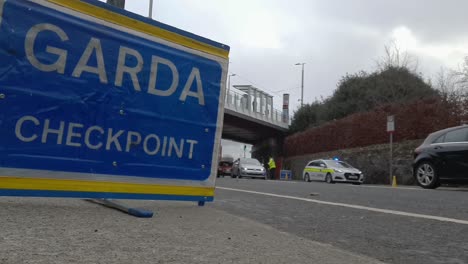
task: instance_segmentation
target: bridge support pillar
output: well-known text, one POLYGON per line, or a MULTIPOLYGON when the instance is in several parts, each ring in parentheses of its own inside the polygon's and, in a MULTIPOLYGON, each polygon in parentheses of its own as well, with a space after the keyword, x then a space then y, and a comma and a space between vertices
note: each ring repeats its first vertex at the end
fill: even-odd
POLYGON ((283 155, 283 144, 284 138, 282 137, 277 137, 275 138, 270 138, 257 143, 253 145, 252 150, 252 157, 257 159, 264 164, 268 162, 269 157, 272 156, 276 159, 281 158, 283 155))

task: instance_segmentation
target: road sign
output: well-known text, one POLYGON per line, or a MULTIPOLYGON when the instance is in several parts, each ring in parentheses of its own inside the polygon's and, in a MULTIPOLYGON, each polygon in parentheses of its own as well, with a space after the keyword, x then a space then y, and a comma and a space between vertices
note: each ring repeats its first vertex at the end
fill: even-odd
POLYGON ((0 0, 0 93, 4 95, 0 102, 0 195, 55 196, 102 198, 166 199, 205 201, 213 199, 224 107, 223 103, 229 47, 111 6, 95 0, 0 0))
POLYGON ((387 116, 387 132, 392 133, 395 131, 395 120, 393 115, 391 116, 387 116))

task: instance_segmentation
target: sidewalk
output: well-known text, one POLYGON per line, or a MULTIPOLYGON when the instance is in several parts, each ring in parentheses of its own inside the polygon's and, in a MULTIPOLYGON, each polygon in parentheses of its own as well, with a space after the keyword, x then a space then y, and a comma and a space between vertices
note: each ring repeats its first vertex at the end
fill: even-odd
POLYGON ((128 205, 155 211, 155 217, 148 219, 135 218, 114 210, 76 199, 14 198, 0 197, 0 234, 0 264, 36 264, 97 263, 122 264, 169 263, 317 263, 323 264, 334 263, 360 264, 380 262, 326 245, 311 241, 278 231, 270 227, 211 208, 209 203, 204 207, 199 207, 194 203, 178 202, 122 201, 128 205))

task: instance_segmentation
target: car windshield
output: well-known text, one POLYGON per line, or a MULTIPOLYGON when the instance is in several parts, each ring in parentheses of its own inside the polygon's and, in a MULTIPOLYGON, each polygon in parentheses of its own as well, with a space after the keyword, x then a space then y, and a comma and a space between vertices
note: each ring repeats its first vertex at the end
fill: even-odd
POLYGON ((327 166, 335 168, 354 168, 354 167, 347 163, 342 161, 326 161, 327 166))
POLYGON ((253 165, 261 165, 259 161, 255 159, 242 159, 241 162, 242 164, 253 165))

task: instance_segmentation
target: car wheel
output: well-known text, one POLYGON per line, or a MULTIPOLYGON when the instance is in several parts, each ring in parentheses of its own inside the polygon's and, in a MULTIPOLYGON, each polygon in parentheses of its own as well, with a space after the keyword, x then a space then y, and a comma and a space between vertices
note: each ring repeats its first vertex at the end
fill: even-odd
POLYGON ((431 163, 427 161, 422 161, 424 162, 419 163, 415 171, 415 178, 419 186, 426 189, 434 189, 438 187, 439 187, 439 181, 437 173, 435 166, 431 163))
POLYGON ((304 177, 304 181, 309 182, 311 181, 310 178, 309 174, 307 172, 304 177))
POLYGON ((332 176, 329 172, 326 176, 325 181, 330 184, 334 183, 333 182, 332 176))

